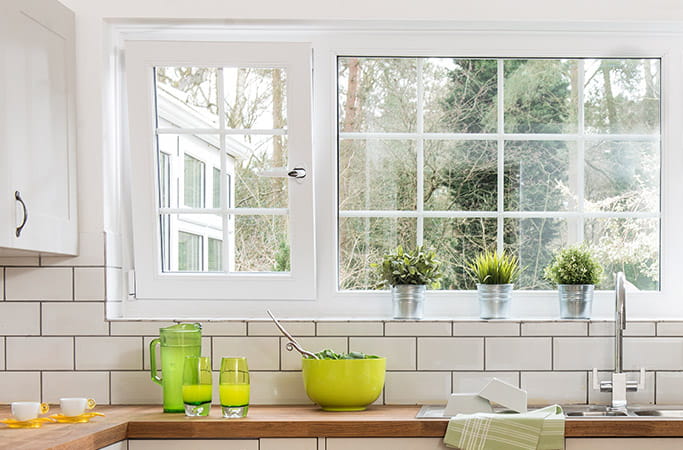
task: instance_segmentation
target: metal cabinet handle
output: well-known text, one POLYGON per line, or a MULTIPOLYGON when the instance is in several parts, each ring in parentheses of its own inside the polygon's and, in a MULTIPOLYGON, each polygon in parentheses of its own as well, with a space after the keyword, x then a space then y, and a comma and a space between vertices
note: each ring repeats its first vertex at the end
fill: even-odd
POLYGON ((21 233, 27 222, 28 216, 28 211, 25 203, 21 197, 21 195, 19 191, 15 191, 15 200, 19 202, 21 204, 23 211, 23 218, 22 222, 16 229, 16 237, 20 237, 21 233))

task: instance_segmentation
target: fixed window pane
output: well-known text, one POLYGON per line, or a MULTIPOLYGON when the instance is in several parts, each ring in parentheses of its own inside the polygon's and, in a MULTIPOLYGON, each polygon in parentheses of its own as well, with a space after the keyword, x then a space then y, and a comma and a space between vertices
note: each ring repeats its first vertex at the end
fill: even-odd
POLYGON ((220 176, 221 172, 219 168, 214 167, 212 171, 212 204, 213 208, 221 208, 221 195, 220 176))
POLYGON ((279 68, 227 67, 222 69, 222 75, 224 79, 225 105, 225 127, 229 129, 281 129, 286 128, 287 124, 286 110, 287 112, 286 70, 279 68))
POLYGON ((603 281, 599 286, 604 289, 614 289, 614 274, 619 271, 624 271, 627 280, 637 288, 643 290, 659 290, 660 270, 660 219, 625 218, 587 219, 585 226, 585 233, 586 241, 590 243, 605 270, 603 281))
POLYGON ((184 271, 197 272, 202 270, 202 261, 203 255, 202 240, 201 236, 185 232, 178 232, 178 271, 184 271))
POLYGON ((412 210, 416 208, 417 195, 416 166, 416 153, 414 143, 410 141, 392 140, 350 140, 344 139, 339 142, 339 206, 341 210, 412 210))
POLYGON ((184 198, 184 205, 188 207, 199 208, 204 207, 205 181, 205 163, 185 153, 184 158, 184 182, 183 186, 184 198))
POLYGON ((338 99, 339 115, 339 131, 344 132, 396 132, 415 131, 417 119, 417 60, 413 58, 338 57, 338 77, 339 95, 338 99))
POLYGON ((219 123, 218 108, 218 76, 216 68, 183 66, 157 66, 155 70, 155 99, 157 128, 217 128, 219 123))
POLYGON ((424 218, 424 244, 435 250, 438 256, 438 260, 442 262, 442 270, 441 289, 456 290, 475 289, 476 285, 468 268, 471 261, 472 256, 489 249, 495 248, 497 223, 495 218, 424 218))
POLYGON ((159 152, 158 166, 159 188, 159 203, 160 207, 170 207, 171 185, 171 156, 168 154, 163 152, 159 152))
POLYGON ((240 150, 234 157, 234 184, 235 194, 234 203, 236 208, 288 208, 288 178, 274 178, 261 176, 261 172, 274 168, 287 167, 288 155, 287 141, 286 136, 250 135, 242 136, 229 136, 231 145, 239 146, 240 150))
POLYGON ((219 271, 223 271, 222 264, 222 254, 223 248, 221 239, 208 238, 208 271, 212 272, 219 271))
POLYGON ((577 60, 545 59, 524 60, 520 59, 504 60, 504 105, 504 124, 506 133, 575 133, 578 129, 578 101, 579 65, 577 60))
POLYGON ((591 59, 585 61, 584 77, 585 81, 584 107, 585 111, 585 128, 588 133, 607 134, 621 133, 628 134, 660 134, 660 59, 591 59))
POLYGON ((587 145, 585 160, 586 186, 586 209, 590 211, 653 212, 659 211, 660 197, 660 144, 655 142, 605 141, 592 142, 587 145))
POLYGON ((422 64, 422 78, 424 85, 424 128, 426 132, 473 133, 495 133, 497 128, 497 60, 487 59, 425 58, 422 64))
POLYGON ((516 256, 522 269, 519 279, 514 288, 531 290, 538 289, 552 289, 551 283, 544 278, 544 269, 552 260, 553 253, 569 243, 568 236, 569 227, 567 221, 562 219, 542 218, 530 218, 526 219, 504 219, 504 229, 505 250, 516 256))
POLYGON ((370 264, 380 262, 383 254, 393 250, 399 245, 409 248, 414 248, 416 241, 416 219, 409 218, 340 217, 339 224, 340 260, 339 283, 341 289, 377 289, 379 281, 376 270, 370 268, 370 264))
POLYGON ((497 206, 497 141, 453 141, 427 140, 424 145, 424 209, 429 210, 472 211, 488 211, 495 210, 497 206))
POLYGON ((289 229, 287 216, 277 215, 234 215, 235 227, 235 271, 242 272, 291 272, 291 266, 289 229))
POLYGON ((510 211, 561 211, 576 210, 577 204, 578 162, 576 152, 576 143, 569 141, 507 141, 505 145, 505 210, 510 211))

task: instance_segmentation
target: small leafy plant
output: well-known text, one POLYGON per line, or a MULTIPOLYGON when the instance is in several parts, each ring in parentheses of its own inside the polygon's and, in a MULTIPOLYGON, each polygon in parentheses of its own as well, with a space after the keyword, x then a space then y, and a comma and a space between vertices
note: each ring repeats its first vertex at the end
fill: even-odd
POLYGON ((504 252, 501 254, 491 251, 486 251, 476 256, 473 261, 469 264, 469 268, 475 279, 480 284, 509 284, 515 282, 521 272, 517 258, 513 255, 504 252))
POLYGON ((422 246, 418 246, 412 251, 406 251, 399 245, 394 252, 384 255, 382 263, 372 263, 371 267, 377 268, 382 279, 382 285, 387 284, 391 286, 402 285, 428 285, 435 289, 440 287, 439 279, 442 275, 440 271, 441 262, 436 259, 436 253, 432 250, 427 250, 422 246))
POLYGON ((556 253, 551 264, 545 268, 544 275, 546 279, 556 284, 568 284, 572 285, 581 284, 598 284, 603 273, 603 269, 599 262, 595 259, 588 248, 583 245, 578 245, 565 248, 556 253))
MULTIPOLYGON (((317 359, 334 360, 357 359, 378 359, 379 357, 375 355, 371 355, 360 352, 337 353, 330 349, 326 349, 314 354, 319 358, 317 359)), ((308 356, 305 356, 305 358, 312 359, 308 356)))

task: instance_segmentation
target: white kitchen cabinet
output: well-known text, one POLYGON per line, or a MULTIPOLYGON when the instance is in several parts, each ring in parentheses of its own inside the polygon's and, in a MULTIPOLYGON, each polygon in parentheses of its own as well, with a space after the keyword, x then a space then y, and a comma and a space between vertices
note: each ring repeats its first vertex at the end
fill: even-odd
POLYGON ((350 449, 357 450, 445 450, 449 448, 444 445, 442 438, 327 438, 327 443, 326 450, 346 450, 350 449))
POLYGON ((662 450, 683 449, 683 438, 567 438, 565 441, 565 450, 640 450, 644 449, 651 450, 662 450))
POLYGON ((124 440, 111 444, 105 447, 100 448, 99 450, 128 450, 128 442, 127 440, 124 440))
POLYGON ((2 255, 24 254, 28 252, 77 254, 77 218, 75 132, 75 22, 74 13, 55 0, 3 0, 0 13, 0 246, 2 255))
POLYGON ((259 443, 258 439, 213 439, 209 440, 195 439, 190 440, 184 439, 137 440, 131 438, 128 442, 128 450, 186 450, 190 448, 194 449, 209 450, 259 450, 259 443))
POLYGON ((260 450, 318 450, 318 438, 262 438, 259 440, 260 446, 260 450))

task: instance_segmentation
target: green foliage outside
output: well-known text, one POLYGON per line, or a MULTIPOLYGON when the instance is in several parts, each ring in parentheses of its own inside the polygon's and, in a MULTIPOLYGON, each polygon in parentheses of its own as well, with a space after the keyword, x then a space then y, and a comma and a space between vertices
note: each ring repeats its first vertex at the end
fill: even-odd
POLYGON ((592 284, 594 285, 600 282, 603 271, 602 267, 586 246, 580 245, 562 249, 555 255, 552 263, 545 269, 544 273, 546 278, 555 284, 567 284, 571 285, 592 284))

